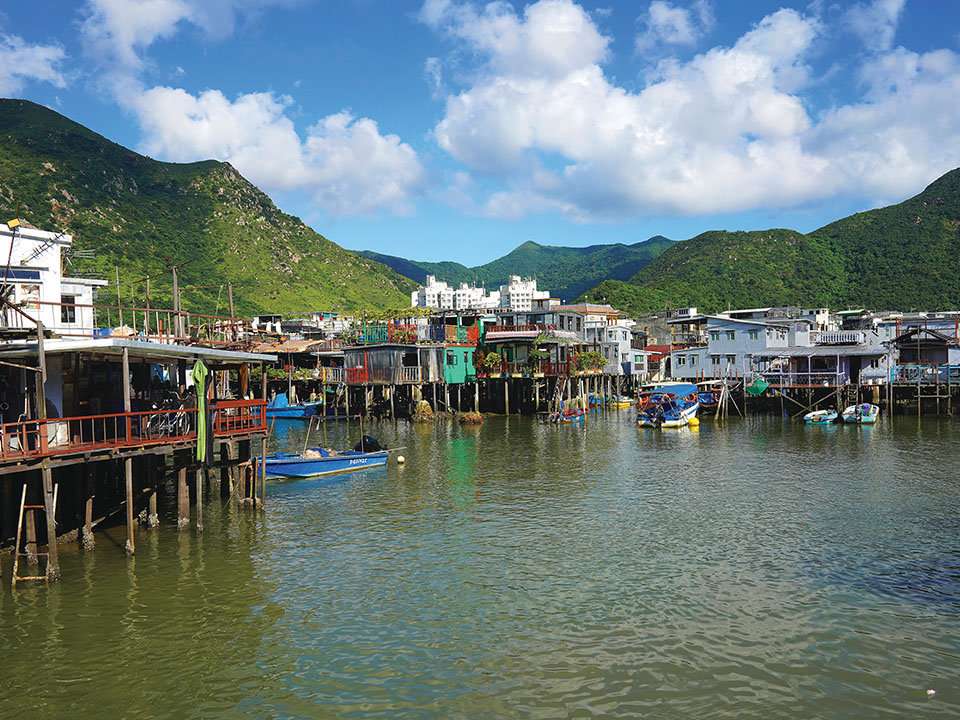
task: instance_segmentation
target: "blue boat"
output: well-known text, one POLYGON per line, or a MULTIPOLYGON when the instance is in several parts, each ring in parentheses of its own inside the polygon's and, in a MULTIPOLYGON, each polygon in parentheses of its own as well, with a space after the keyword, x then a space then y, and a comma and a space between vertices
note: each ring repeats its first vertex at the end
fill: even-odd
POLYGON ((322 448, 313 448, 301 454, 289 454, 279 453, 266 456, 266 475, 273 477, 309 477, 344 472, 349 472, 374 467, 385 466, 389 453, 388 449, 372 452, 348 451, 332 451, 322 448))
POLYGON ((700 405, 697 386, 689 383, 675 383, 659 387, 655 390, 644 393, 638 400, 641 409, 637 417, 638 424, 642 427, 668 428, 685 426, 695 416, 700 405))
POLYGON ((266 418, 271 419, 306 419, 316 414, 322 406, 322 402, 313 402, 290 404, 286 393, 277 393, 273 400, 266 406, 266 418))

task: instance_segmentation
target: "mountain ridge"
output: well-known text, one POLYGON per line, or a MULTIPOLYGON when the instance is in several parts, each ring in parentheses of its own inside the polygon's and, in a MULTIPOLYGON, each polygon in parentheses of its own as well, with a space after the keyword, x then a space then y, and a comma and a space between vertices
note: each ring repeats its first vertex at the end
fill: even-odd
POLYGON ((659 235, 633 244, 613 243, 578 247, 545 245, 528 240, 520 244, 509 253, 488 263, 472 267, 449 261, 436 262, 420 261, 368 251, 358 251, 363 256, 386 264, 400 274, 421 284, 425 283, 426 275, 430 274, 456 287, 461 282, 484 284, 491 288, 507 282, 509 275, 537 276, 539 287, 550 291, 552 296, 570 302, 602 280, 610 278, 628 279, 675 242, 659 235))
POLYGON ((805 234, 785 229, 729 232, 712 230, 676 244, 626 281, 607 280, 581 296, 582 300, 606 299, 634 312, 648 312, 669 307, 694 306, 709 312, 739 306, 791 305, 864 306, 879 309, 943 309, 960 307, 960 168, 944 174, 917 195, 898 204, 857 213, 805 234))
MULTIPOLYGON (((180 164, 157 161, 134 152, 45 107, 24 100, 0 99, 0 211, 12 218, 20 206, 20 217, 39 229, 70 232, 76 251, 93 251, 94 257, 69 256, 69 274, 97 274, 112 279, 118 266, 122 281, 145 277, 179 264, 186 309, 198 312, 225 311, 223 285, 233 283, 237 313, 288 312, 322 309, 388 308, 408 303, 413 283, 384 266, 347 251, 305 225, 300 219, 279 210, 272 200, 227 163, 211 160, 180 164)), ((170 302, 171 287, 159 279, 151 287, 151 301, 170 302)))

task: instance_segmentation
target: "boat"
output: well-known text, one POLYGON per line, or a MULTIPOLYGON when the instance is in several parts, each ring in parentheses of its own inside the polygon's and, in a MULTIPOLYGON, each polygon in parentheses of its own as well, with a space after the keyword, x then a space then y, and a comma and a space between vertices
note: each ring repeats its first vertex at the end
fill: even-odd
POLYGON ((829 425, 834 423, 838 417, 838 413, 834 410, 817 410, 807 413, 804 417, 804 422, 809 425, 829 425))
POLYGON ((272 477, 309 477, 342 472, 349 472, 374 467, 385 466, 389 454, 389 450, 384 450, 364 452, 352 450, 342 451, 334 451, 323 448, 312 448, 302 453, 292 454, 278 453, 266 456, 266 475, 272 477))
POLYGON ((290 404, 286 393, 277 393, 276 395, 266 407, 266 415, 267 419, 306 419, 316 414, 322 407, 322 402, 310 402, 290 404))
POLYGON ((700 405, 699 412, 708 413, 716 411, 720 398, 723 384, 723 380, 705 380, 697 383, 698 389, 698 398, 700 405))
POLYGON ((607 404, 609 408, 620 409, 625 409, 631 407, 632 401, 630 398, 621 396, 622 397, 614 397, 610 398, 607 404))
POLYGON ((564 408, 562 403, 559 412, 552 413, 549 417, 550 422, 561 423, 572 423, 582 421, 586 415, 586 411, 581 408, 564 408))
POLYGON ((867 403, 856 404, 845 409, 842 414, 842 420, 844 423, 857 424, 871 424, 876 423, 879 416, 879 407, 875 405, 867 403))
POLYGON ((686 426, 696 414, 699 407, 697 387, 689 383, 673 383, 642 394, 638 401, 639 412, 637 418, 638 424, 642 427, 669 428, 686 426))

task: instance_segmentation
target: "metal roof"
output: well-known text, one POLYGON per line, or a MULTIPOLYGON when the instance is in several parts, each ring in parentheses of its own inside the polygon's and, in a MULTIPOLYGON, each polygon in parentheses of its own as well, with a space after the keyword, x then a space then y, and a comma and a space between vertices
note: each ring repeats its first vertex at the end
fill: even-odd
MULTIPOLYGON (((78 340, 54 339, 44 341, 44 351, 45 355, 79 352, 121 356, 125 347, 131 357, 150 360, 158 362, 188 359, 221 362, 221 363, 272 362, 277 360, 276 355, 260 354, 201 347, 137 341, 118 337, 99 338, 78 340)), ((0 344, 0 357, 20 357, 37 356, 39 346, 34 342, 13 342, 0 344)))
POLYGON ((825 357, 846 356, 883 356, 887 354, 887 349, 861 344, 859 345, 819 346, 802 346, 786 348, 778 351, 770 351, 762 353, 754 353, 765 357, 825 357))

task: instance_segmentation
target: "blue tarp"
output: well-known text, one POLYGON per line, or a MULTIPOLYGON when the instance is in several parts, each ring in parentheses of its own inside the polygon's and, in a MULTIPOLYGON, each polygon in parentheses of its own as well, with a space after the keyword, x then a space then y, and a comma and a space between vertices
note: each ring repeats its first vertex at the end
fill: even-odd
POLYGON ((273 400, 270 402, 269 407, 278 408, 284 408, 289 406, 288 396, 285 392, 277 393, 273 400))

